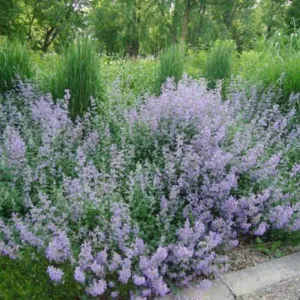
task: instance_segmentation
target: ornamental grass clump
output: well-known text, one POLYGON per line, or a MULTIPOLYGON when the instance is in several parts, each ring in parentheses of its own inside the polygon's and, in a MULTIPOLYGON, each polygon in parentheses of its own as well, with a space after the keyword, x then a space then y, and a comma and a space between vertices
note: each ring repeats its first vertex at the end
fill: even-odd
POLYGON ((16 78, 24 80, 29 79, 33 77, 33 71, 31 58, 28 50, 25 46, 18 42, 14 41, 6 41, 0 44, 0 93, 4 93, 4 92, 13 88, 16 78))
POLYGON ((64 49, 61 60, 57 62, 53 73, 50 73, 44 80, 44 88, 49 90, 55 98, 62 98, 66 90, 68 89, 72 95, 69 105, 70 114, 74 120, 78 115, 82 115, 87 111, 91 104, 91 97, 97 98, 99 102, 103 101, 103 88, 100 76, 100 59, 97 54, 94 42, 89 39, 84 39, 73 42, 68 48, 64 49))
POLYGON ((12 202, 0 199, 0 253, 13 259, 22 259, 22 253, 29 248, 49 262, 44 271, 55 285, 63 282, 67 273, 66 266, 71 266, 75 282, 91 297, 147 299, 168 294, 173 286, 184 287, 192 284, 195 278, 201 279, 199 285, 202 289, 208 287, 213 276, 227 270, 226 250, 238 245, 238 235, 262 236, 270 229, 298 230, 300 226, 300 206, 297 200, 299 173, 299 160, 292 164, 285 159, 299 141, 300 131, 293 122, 294 110, 284 117, 277 107, 270 104, 273 93, 266 94, 263 101, 258 101, 255 92, 249 99, 243 92, 232 92, 230 101, 222 101, 219 91, 208 91, 204 83, 185 78, 176 85, 168 80, 160 97, 148 97, 134 107, 125 110, 116 106, 110 112, 109 120, 100 117, 91 109, 75 122, 71 121, 68 108, 72 95, 67 93, 63 99, 55 102, 50 95, 41 95, 29 85, 19 84, 17 93, 12 92, 4 96, 10 100, 1 104, 0 125, 0 173, 7 182, 4 187, 12 202), (295 189, 286 192, 285 187, 292 185, 295 189))
POLYGON ((184 65, 184 44, 174 44, 165 49, 161 54, 159 60, 159 65, 157 70, 156 81, 156 85, 155 92, 159 95, 161 92, 161 88, 162 86, 168 78, 172 78, 177 83, 181 79, 183 75, 184 65))
POLYGON ((225 92, 225 87, 228 83, 228 81, 231 75, 232 63, 232 59, 233 53, 235 49, 235 43, 229 40, 227 41, 222 41, 218 40, 210 51, 207 57, 205 68, 205 77, 207 80, 209 89, 213 89, 216 88, 218 79, 223 81, 223 95, 225 92))

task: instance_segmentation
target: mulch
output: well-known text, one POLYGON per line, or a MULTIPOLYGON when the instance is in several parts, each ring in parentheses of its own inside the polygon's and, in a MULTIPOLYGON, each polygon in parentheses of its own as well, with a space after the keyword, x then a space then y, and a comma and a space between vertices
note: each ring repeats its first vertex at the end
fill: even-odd
MULTIPOLYGON (((261 263, 287 255, 300 250, 300 246, 285 246, 281 247, 274 252, 270 251, 271 253, 268 254, 260 250, 255 240, 247 238, 242 238, 238 246, 227 253, 229 260, 230 266, 228 271, 235 271, 243 269, 254 266, 261 263)), ((267 250, 271 245, 272 243, 266 243, 265 246, 267 250)))

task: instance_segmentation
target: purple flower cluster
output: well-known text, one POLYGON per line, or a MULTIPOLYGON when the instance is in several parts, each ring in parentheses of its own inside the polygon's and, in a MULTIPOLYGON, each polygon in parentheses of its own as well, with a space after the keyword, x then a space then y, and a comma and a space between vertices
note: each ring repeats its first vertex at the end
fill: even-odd
POLYGON ((23 163, 25 159, 26 149, 26 145, 20 134, 17 129, 15 129, 9 126, 7 126, 4 134, 5 136, 5 141, 4 148, 6 151, 6 153, 8 161, 7 163, 9 167, 16 167, 22 165, 22 161, 23 163))
POLYGON ((57 283, 61 281, 64 274, 64 272, 59 269, 52 266, 50 266, 47 268, 47 272, 51 280, 57 283))
POLYGON ((47 248, 46 249, 46 257, 47 257, 49 261, 62 262, 66 261, 70 256, 70 243, 68 238, 64 232, 59 232, 56 237, 55 235, 49 243, 47 248))
POLYGON ((219 250, 237 246, 239 234, 260 236, 270 229, 298 230, 300 226, 300 206, 295 196, 300 193, 299 178, 299 161, 291 166, 284 157, 300 141, 300 129, 289 121, 293 118, 293 111, 283 116, 277 106, 271 106, 268 94, 258 101, 258 96, 254 93, 249 97, 238 89, 231 93, 228 101, 222 101, 219 91, 208 92, 204 83, 185 78, 175 87, 170 80, 159 97, 146 97, 143 102, 126 110, 117 104, 110 110, 109 121, 104 115, 101 119, 92 111, 72 122, 68 114, 69 93, 63 100, 54 102, 50 95, 40 96, 30 85, 20 84, 18 93, 10 93, 5 101, 1 101, 0 130, 4 137, 0 141, 0 166, 12 174, 8 187, 13 191, 18 190, 20 210, 8 217, 0 214, 0 254, 16 259, 21 248, 32 246, 50 262, 47 271, 51 280, 58 283, 63 280, 63 264, 70 263, 74 268, 74 280, 85 288, 86 293, 94 297, 100 296, 116 298, 120 296, 145 299, 170 293, 171 283, 181 287, 190 285, 197 278, 203 278, 199 285, 203 289, 210 287, 209 278, 228 269, 228 259, 219 250), (292 193, 284 188, 293 185, 292 193))

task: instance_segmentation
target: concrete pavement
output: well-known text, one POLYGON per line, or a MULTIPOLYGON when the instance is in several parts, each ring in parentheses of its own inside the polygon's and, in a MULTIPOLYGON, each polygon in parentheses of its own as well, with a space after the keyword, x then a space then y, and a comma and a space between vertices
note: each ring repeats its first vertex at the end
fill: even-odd
POLYGON ((256 300, 260 299, 265 300, 300 300, 300 251, 287 256, 269 261, 246 269, 228 273, 221 276, 213 282, 212 288, 207 291, 203 291, 193 287, 181 290, 178 295, 171 295, 161 298, 161 300, 172 300, 176 299, 195 300, 256 300), (286 291, 279 293, 283 288, 286 291), (278 296, 280 298, 274 298, 278 296))

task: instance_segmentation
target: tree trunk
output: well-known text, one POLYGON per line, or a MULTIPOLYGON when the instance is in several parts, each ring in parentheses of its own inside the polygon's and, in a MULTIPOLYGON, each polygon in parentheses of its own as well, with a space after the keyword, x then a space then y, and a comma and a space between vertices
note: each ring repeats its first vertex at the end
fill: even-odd
POLYGON ((179 41, 178 40, 180 37, 178 33, 178 25, 180 22, 180 5, 179 0, 175 0, 174 5, 174 12, 171 25, 170 26, 170 31, 172 39, 172 43, 175 44, 179 41))
POLYGON ((133 58, 137 58, 137 57, 139 53, 139 29, 140 21, 139 12, 140 8, 138 5, 136 0, 130 0, 133 2, 127 2, 128 15, 127 16, 128 20, 127 31, 127 36, 126 49, 127 55, 128 55, 133 58))
POLYGON ((199 17, 192 33, 191 34, 191 40, 189 41, 193 46, 197 46, 199 42, 198 39, 201 35, 203 27, 204 16, 206 11, 206 4, 200 4, 199 9, 198 8, 199 17))
POLYGON ((137 40, 131 40, 127 42, 127 54, 132 58, 136 59, 139 53, 139 41, 137 40))
POLYGON ((28 5, 27 1, 25 1, 26 13, 27 13, 28 23, 28 30, 27 37, 30 42, 32 39, 32 30, 33 24, 35 20, 37 7, 39 0, 36 0, 33 10, 32 16, 30 16, 30 11, 29 13, 28 5))
POLYGON ((43 44, 41 48, 41 49, 44 53, 47 52, 48 49, 51 44, 58 34, 58 30, 53 27, 51 29, 47 30, 45 35, 43 44))
POLYGON ((187 36, 188 36, 188 32, 189 18, 191 10, 190 2, 187 2, 185 8, 182 22, 181 39, 182 42, 186 42, 187 36))

